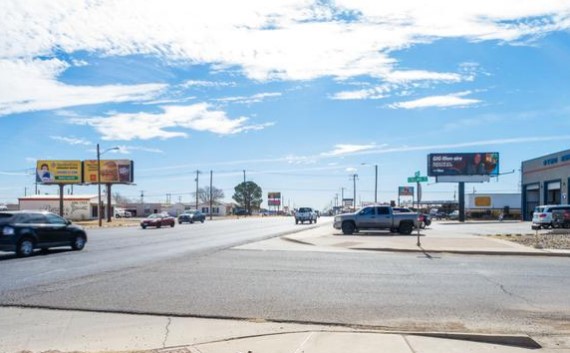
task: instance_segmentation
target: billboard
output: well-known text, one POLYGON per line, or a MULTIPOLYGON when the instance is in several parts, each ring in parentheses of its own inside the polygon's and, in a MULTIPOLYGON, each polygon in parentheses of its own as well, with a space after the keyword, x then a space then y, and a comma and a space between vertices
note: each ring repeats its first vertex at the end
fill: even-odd
POLYGON ((438 177, 441 176, 497 176, 499 173, 499 153, 495 152, 481 152, 477 153, 436 153, 428 155, 428 176, 438 177))
POLYGON ((268 205, 271 206, 280 206, 281 204, 281 193, 279 192, 268 192, 268 205))
POLYGON ((78 184, 82 182, 82 165, 81 161, 75 160, 38 160, 36 168, 36 182, 44 184, 78 184))
POLYGON ((281 199, 281 193, 279 192, 268 192, 268 199, 281 199))
MULTIPOLYGON (((100 163, 101 183, 120 183, 125 184, 132 183, 134 179, 133 170, 133 162, 130 160, 101 160, 100 163)), ((97 160, 86 160, 84 163, 84 183, 98 183, 98 177, 97 160)))
POLYGON ((398 196, 414 196, 414 187, 402 186, 401 185, 398 189, 398 196))

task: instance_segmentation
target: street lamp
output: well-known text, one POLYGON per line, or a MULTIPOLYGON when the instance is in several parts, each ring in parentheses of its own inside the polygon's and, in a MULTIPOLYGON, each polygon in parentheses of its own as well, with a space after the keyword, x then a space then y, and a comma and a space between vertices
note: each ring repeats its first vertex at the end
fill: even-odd
POLYGON ((98 204, 97 208, 98 214, 98 224, 100 228, 102 226, 101 207, 101 179, 100 156, 105 153, 112 150, 119 150, 119 147, 116 146, 105 150, 102 152, 100 152, 100 147, 98 143, 97 146, 97 170, 98 192, 98 204))
MULTIPOLYGON (((375 176, 374 201, 376 205, 378 202, 378 197, 377 199, 378 191, 378 165, 376 164, 374 165, 375 169, 375 176)), ((361 165, 369 165, 371 164, 365 163, 361 163, 361 165)))

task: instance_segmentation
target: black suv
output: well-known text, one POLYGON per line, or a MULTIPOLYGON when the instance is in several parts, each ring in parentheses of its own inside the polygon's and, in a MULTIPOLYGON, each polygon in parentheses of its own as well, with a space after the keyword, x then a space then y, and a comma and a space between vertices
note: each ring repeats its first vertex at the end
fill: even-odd
POLYGON ((181 224, 185 222, 191 223, 198 222, 204 223, 206 217, 202 212, 198 211, 188 211, 188 212, 180 214, 178 217, 178 223, 181 224))
POLYGON ((32 255, 34 249, 38 249, 46 250, 52 247, 69 246, 74 250, 82 250, 87 242, 87 236, 82 227, 74 225, 69 221, 53 213, 42 211, 2 211, 0 214, 0 251, 14 251, 18 257, 24 257, 32 255))

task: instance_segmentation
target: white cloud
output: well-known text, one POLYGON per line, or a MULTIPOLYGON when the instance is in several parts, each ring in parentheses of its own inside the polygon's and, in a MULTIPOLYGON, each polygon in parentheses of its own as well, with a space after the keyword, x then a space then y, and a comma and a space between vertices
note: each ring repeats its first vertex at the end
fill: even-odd
POLYGON ((368 150, 369 150, 374 148, 378 146, 374 144, 361 145, 343 144, 338 144, 334 146, 334 150, 327 152, 321 153, 322 156, 337 156, 351 154, 368 150))
POLYGON ((167 86, 162 84, 118 85, 90 86, 77 86, 67 85, 57 81, 57 76, 69 67, 69 64, 57 59, 50 60, 0 60, 0 116, 10 114, 22 112, 63 108, 91 104, 145 100, 152 98, 161 92, 167 86))
POLYGON ((197 131, 206 131, 221 135, 234 134, 251 130, 260 130, 274 124, 269 123, 254 125, 246 125, 248 118, 244 117, 233 119, 229 118, 224 111, 214 110, 209 104, 201 103, 187 106, 162 106, 163 112, 156 114, 143 112, 139 113, 118 113, 111 116, 92 118, 79 118, 71 119, 72 123, 92 126, 101 134, 104 140, 128 140, 139 139, 146 140, 154 138, 167 139, 177 137, 188 137, 187 133, 183 131, 170 131, 174 129, 189 129, 197 131))
POLYGON ((389 82, 399 83, 403 83, 415 81, 429 80, 432 81, 457 82, 463 81, 461 75, 454 73, 446 73, 434 72, 419 70, 410 70, 406 71, 394 71, 389 73, 385 75, 385 80, 389 82))
POLYGON ((442 96, 436 96, 426 97, 414 100, 394 103, 389 105, 392 109, 415 109, 431 107, 464 107, 470 105, 476 104, 482 102, 478 99, 466 98, 461 97, 471 92, 463 92, 459 93, 442 96))
POLYGON ((151 153, 157 153, 161 154, 165 152, 161 150, 156 148, 152 148, 140 146, 139 146, 118 145, 120 146, 116 146, 119 148, 118 153, 125 154, 130 154, 134 152, 132 151, 139 151, 151 153))
POLYGON ((345 78, 364 75, 383 77, 392 71, 395 61, 389 53, 418 43, 427 43, 443 38, 465 38, 472 41, 495 40, 513 42, 550 32, 569 28, 570 2, 555 0, 483 0, 469 3, 453 0, 378 2, 366 0, 338 0, 333 3, 304 0, 267 1, 261 0, 192 2, 176 0, 165 0, 83 1, 53 0, 48 2, 7 0, 3 2, 0 14, 0 51, 4 58, 28 58, 52 54, 54 48, 66 52, 84 51, 112 55, 147 54, 198 64, 213 64, 220 70, 239 67, 250 78, 256 80, 282 79, 287 80, 307 80, 325 76, 345 78), (345 10, 350 20, 338 20, 335 16, 345 10))
POLYGON ((55 136, 50 136, 51 139, 62 142, 72 145, 89 145, 93 144, 91 142, 84 139, 71 137, 55 136))
POLYGON ((223 87, 232 87, 237 86, 235 82, 210 81, 201 80, 189 80, 181 84, 181 86, 186 88, 191 87, 212 87, 216 88, 223 87))
POLYGON ((228 97, 217 99, 217 101, 226 102, 230 102, 244 104, 248 104, 257 103, 261 102, 267 98, 278 97, 283 94, 276 92, 270 92, 268 93, 261 93, 250 96, 244 96, 228 97))
POLYGON ((336 100, 352 100, 375 99, 381 99, 387 97, 383 88, 384 87, 378 87, 374 88, 350 91, 346 91, 338 92, 331 96, 331 99, 336 100))

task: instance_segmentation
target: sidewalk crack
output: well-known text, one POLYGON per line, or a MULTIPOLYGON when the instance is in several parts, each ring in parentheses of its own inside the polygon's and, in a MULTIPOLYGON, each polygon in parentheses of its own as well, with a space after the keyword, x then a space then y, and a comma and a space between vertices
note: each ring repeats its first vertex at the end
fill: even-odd
POLYGON ((166 325, 165 330, 166 330, 165 335, 162 346, 164 349, 166 346, 166 344, 170 334, 170 327, 172 320, 172 318, 168 317, 168 321, 166 325))

